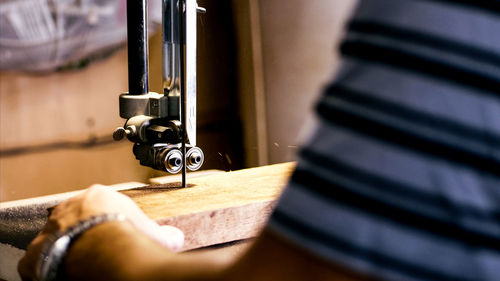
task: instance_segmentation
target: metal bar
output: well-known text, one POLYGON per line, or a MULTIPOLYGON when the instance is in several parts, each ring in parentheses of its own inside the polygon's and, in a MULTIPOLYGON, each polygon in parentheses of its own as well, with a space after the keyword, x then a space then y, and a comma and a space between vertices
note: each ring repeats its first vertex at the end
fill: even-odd
POLYGON ((148 85, 148 53, 147 20, 147 5, 146 0, 127 0, 127 28, 128 50, 128 74, 129 94, 136 95, 146 94, 149 92, 148 85))
POLYGON ((186 127, 186 122, 187 118, 186 113, 187 98, 186 93, 186 83, 185 79, 186 75, 185 60, 185 49, 186 37, 185 27, 186 21, 184 13, 185 1, 183 0, 179 0, 179 26, 180 34, 179 38, 180 44, 180 78, 181 114, 181 125, 182 129, 181 138, 181 150, 183 159, 182 163, 182 187, 187 187, 186 176, 186 134, 187 136, 186 127))
POLYGON ((190 145, 196 146, 196 101, 197 95, 196 91, 197 84, 196 78, 197 68, 196 61, 197 53, 196 55, 197 43, 197 0, 185 0, 186 5, 185 10, 185 20, 184 24, 185 30, 185 52, 186 56, 185 59, 186 99, 186 107, 187 121, 186 125, 187 129, 187 137, 190 145))
POLYGON ((163 0, 163 15, 162 40, 163 50, 162 54, 163 58, 163 86, 165 95, 178 94, 176 91, 179 87, 179 74, 180 68, 179 64, 180 60, 179 52, 180 47, 179 42, 179 25, 178 0, 163 0))

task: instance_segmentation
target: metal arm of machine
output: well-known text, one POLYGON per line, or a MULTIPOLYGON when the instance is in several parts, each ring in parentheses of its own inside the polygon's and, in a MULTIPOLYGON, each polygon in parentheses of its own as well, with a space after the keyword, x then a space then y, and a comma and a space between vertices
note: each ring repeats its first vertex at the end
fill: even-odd
POLYGON ((113 134, 114 140, 120 140, 126 137, 134 143, 133 151, 140 164, 156 169, 176 173, 182 170, 182 185, 186 186, 185 176, 186 168, 190 170, 198 170, 204 162, 204 156, 202 150, 196 146, 196 12, 206 12, 203 8, 198 7, 196 0, 163 0, 162 12, 163 16, 162 30, 163 58, 163 87, 165 91, 161 94, 148 91, 148 56, 147 23, 147 5, 146 0, 127 0, 128 61, 129 87, 129 92, 120 95, 119 104, 120 117, 127 119, 124 126, 117 128, 113 134))

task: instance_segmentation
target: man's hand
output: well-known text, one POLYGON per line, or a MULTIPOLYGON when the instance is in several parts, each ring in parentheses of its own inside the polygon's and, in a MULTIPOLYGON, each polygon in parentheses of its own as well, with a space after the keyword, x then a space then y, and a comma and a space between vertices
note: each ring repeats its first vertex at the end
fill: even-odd
POLYGON ((239 260, 228 263, 209 258, 201 253, 193 253, 182 255, 177 255, 163 247, 159 247, 153 239, 172 249, 179 249, 182 245, 183 235, 180 230, 173 228, 164 231, 153 221, 149 220, 130 198, 101 186, 94 186, 80 195, 58 205, 53 211, 46 226, 29 246, 25 256, 21 259, 18 268, 23 280, 34 280, 35 276, 35 267, 43 246, 48 237, 58 231, 63 231, 83 219, 105 213, 122 213, 133 223, 104 223, 88 230, 71 246, 65 259, 65 272, 70 280, 111 280, 130 281, 167 280, 172 281, 185 280, 206 280, 210 281, 239 280, 288 280, 292 281, 313 280, 326 280, 345 281, 371 280, 343 268, 324 261, 278 235, 266 228, 248 252, 239 260))
POLYGON ((35 278, 35 268, 44 244, 49 237, 59 231, 63 231, 81 221, 89 218, 93 216, 108 213, 119 213, 125 215, 130 222, 139 230, 151 238, 173 251, 179 250, 183 246, 184 236, 181 230, 174 227, 168 226, 160 226, 155 222, 148 218, 136 204, 128 197, 120 193, 110 190, 104 186, 96 185, 91 187, 83 193, 64 202, 55 207, 50 216, 47 223, 44 228, 28 247, 24 256, 20 261, 18 267, 19 272, 23 280, 31 280, 35 278))

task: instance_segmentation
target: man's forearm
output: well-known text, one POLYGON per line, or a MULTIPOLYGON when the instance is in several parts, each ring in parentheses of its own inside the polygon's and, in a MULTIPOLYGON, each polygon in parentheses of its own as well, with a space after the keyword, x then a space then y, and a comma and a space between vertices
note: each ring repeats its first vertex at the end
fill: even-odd
POLYGON ((285 241, 268 230, 264 231, 244 257, 231 266, 209 259, 202 255, 194 254, 177 254, 168 250, 139 231, 129 223, 123 222, 109 222, 97 226, 84 233, 71 247, 64 262, 66 274, 69 280, 108 280, 132 281, 165 280, 350 280, 373 280, 367 277, 359 275, 339 266, 322 261, 299 248, 285 241))
POLYGON ((71 247, 65 259, 64 265, 68 280, 120 280, 124 281, 147 280, 220 280, 224 265, 196 257, 196 255, 178 255, 168 250, 138 231, 130 223, 110 222, 95 227, 84 233, 71 247))

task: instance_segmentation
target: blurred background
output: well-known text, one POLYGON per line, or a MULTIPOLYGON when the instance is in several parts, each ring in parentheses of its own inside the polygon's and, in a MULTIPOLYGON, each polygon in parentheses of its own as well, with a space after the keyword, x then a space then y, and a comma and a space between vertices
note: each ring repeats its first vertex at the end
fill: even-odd
MULTIPOLYGON (((124 0, 9 0, 0 2, 0 202, 81 189, 95 183, 110 185, 132 181, 148 183, 148 179, 166 174, 139 165, 132 152, 132 142, 112 142, 111 133, 125 122, 118 116, 118 95, 127 91, 126 22, 124 0)), ((207 13, 198 17, 198 144, 206 154, 203 169, 232 170, 294 160, 299 145, 310 127, 312 107, 322 88, 333 76, 339 62, 335 49, 342 34, 343 25, 355 4, 356 0, 198 0, 199 5, 207 8, 207 13)), ((149 43, 150 91, 162 92, 161 69, 161 36, 158 24, 161 20, 161 1, 149 0, 151 37, 149 43)))

